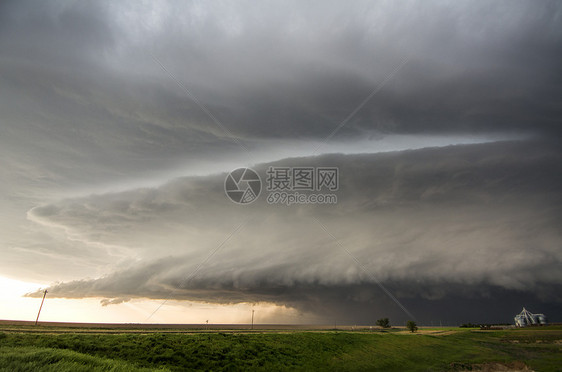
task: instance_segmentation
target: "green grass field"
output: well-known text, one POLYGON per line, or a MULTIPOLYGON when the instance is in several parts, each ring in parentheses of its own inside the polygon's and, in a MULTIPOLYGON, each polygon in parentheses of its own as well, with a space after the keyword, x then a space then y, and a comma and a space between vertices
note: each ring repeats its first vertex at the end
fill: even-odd
POLYGON ((69 371, 194 370, 312 370, 357 371, 373 370, 390 371, 455 371, 475 369, 485 363, 497 362, 517 367, 527 367, 536 371, 562 371, 562 326, 551 326, 538 328, 489 331, 453 328, 447 329, 423 329, 417 334, 410 334, 402 330, 363 332, 310 331, 286 332, 210 332, 162 333, 158 332, 109 334, 92 332, 82 333, 59 332, 41 327, 41 332, 35 332, 33 327, 11 327, 0 332, 0 371, 69 371))

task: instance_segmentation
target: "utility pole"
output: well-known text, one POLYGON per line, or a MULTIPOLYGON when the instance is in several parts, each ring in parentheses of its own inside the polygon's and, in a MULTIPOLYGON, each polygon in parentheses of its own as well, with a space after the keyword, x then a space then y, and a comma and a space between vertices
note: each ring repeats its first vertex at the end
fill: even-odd
POLYGON ((37 317, 35 322, 35 326, 37 326, 40 313, 45 299, 46 295, 48 291, 46 289, 44 292, 44 295, 39 309, 37 317))
POLYGON ((254 327, 254 310, 252 310, 252 315, 251 328, 253 331, 254 327))

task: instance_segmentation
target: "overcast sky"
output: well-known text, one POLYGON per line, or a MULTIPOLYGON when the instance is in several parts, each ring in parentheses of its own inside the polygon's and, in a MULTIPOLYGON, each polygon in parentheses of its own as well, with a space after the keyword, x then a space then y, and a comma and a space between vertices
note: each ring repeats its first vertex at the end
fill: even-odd
POLYGON ((23 290, 2 297, 0 319, 36 311, 38 289, 49 288, 49 301, 44 320, 197 322, 211 310, 215 322, 241 322, 253 306, 262 310, 264 322, 374 323, 377 318, 430 320, 510 322, 522 306, 562 322, 562 149, 562 67, 562 5, 555 1, 375 1, 153 2, 3 1, 0 7, 0 276, 6 289, 16 280, 23 290), (224 194, 225 175, 235 168, 251 166, 264 180, 269 165, 338 167, 340 186, 336 205, 268 205, 265 192, 251 205, 236 205, 224 194))

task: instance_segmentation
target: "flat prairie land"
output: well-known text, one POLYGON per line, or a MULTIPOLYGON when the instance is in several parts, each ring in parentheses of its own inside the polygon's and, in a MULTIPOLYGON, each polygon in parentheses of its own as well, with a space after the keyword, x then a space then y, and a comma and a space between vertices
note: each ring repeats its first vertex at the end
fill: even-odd
POLYGON ((562 371, 562 326, 548 326, 519 329, 487 330, 456 328, 423 328, 413 334, 402 328, 385 329, 365 327, 347 327, 331 331, 328 327, 306 326, 259 326, 251 330, 246 326, 133 325, 41 324, 37 326, 22 322, 0 322, 0 371, 131 371, 238 370, 291 371, 295 370, 362 371, 562 371))

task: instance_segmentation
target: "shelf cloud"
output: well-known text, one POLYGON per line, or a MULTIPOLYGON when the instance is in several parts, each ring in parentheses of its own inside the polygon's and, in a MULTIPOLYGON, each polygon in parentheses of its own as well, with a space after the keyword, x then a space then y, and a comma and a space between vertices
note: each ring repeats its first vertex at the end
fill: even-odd
POLYGON ((522 303, 540 306, 543 313, 561 314, 561 180, 562 6, 558 1, 355 1, 347 5, 339 1, 191 2, 169 1, 153 2, 1 1, 0 11, 0 269, 3 277, 49 284, 49 296, 75 299, 95 297, 116 308, 133 299, 176 299, 222 304, 265 302, 277 304, 331 318, 372 321, 376 315, 409 318, 404 309, 424 320, 438 312, 495 321, 519 310, 522 303), (243 206, 233 204, 223 192, 226 173, 238 167, 253 167, 266 183, 268 166, 338 167, 340 184, 336 204, 269 205, 265 188, 256 202, 243 206))
MULTIPOLYGON (((548 143, 506 142, 492 144, 457 146, 373 155, 328 155, 319 157, 288 159, 274 165, 336 165, 341 171, 338 206, 316 205, 271 206, 262 200, 251 206, 236 206, 225 197, 222 185, 225 175, 179 179, 161 187, 66 200, 32 209, 28 216, 38 223, 65 228, 74 238, 126 247, 138 258, 98 279, 83 279, 56 284, 49 289, 50 295, 71 298, 91 297, 124 298, 145 297, 162 300, 170 298, 229 304, 243 302, 273 302, 309 311, 327 311, 322 303, 341 301, 334 311, 350 306, 367 311, 375 303, 383 310, 396 311, 395 306, 378 287, 377 282, 384 283, 415 309, 415 303, 436 301, 459 295, 484 299, 493 292, 522 293, 536 297, 536 301, 560 305, 560 265, 562 258, 559 248, 560 190, 562 179, 556 171, 562 159, 557 148, 548 143), (324 233, 322 226, 329 228, 333 237, 324 233), (363 262, 364 272, 353 259, 363 262)), ((257 168, 261 173, 266 171, 265 165, 257 168)))

